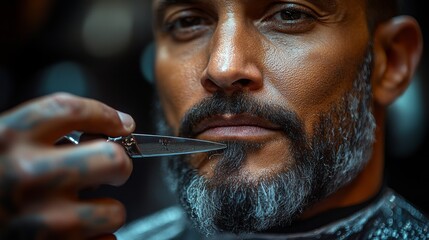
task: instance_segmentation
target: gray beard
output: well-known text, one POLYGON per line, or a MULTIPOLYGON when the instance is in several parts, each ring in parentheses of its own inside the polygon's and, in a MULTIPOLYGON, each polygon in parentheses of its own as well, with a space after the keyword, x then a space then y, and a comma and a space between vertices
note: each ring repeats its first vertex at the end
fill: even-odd
MULTIPOLYGON (((298 131, 292 136, 288 136, 292 143, 289 149, 294 158, 294 164, 275 173, 255 180, 237 175, 248 153, 262 149, 262 145, 239 142, 225 142, 229 145, 226 151, 215 153, 220 155, 213 177, 209 179, 199 175, 197 170, 189 166, 186 155, 171 158, 164 160, 167 184, 177 196, 192 222, 203 234, 210 235, 216 232, 224 232, 243 233, 267 231, 271 229, 285 227, 309 206, 335 192, 355 178, 367 163, 370 157, 375 136, 375 121, 371 109, 372 100, 370 79, 372 59, 371 51, 369 49, 351 89, 338 103, 333 105, 329 111, 321 115, 318 122, 314 126, 314 135, 310 138, 302 131, 298 131)), ((160 134, 171 134, 159 107, 157 125, 160 134)), ((282 111, 289 114, 288 110, 276 106, 275 112, 282 111)), ((272 106, 265 105, 259 109, 272 109, 272 106)), ((294 119, 299 122, 298 126, 302 126, 298 119, 294 119)))

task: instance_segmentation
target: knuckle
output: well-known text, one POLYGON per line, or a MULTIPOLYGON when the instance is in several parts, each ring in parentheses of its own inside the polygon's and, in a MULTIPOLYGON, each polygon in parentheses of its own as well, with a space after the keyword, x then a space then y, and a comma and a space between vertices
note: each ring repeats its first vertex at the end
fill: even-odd
POLYGON ((116 120, 117 118, 117 112, 115 110, 108 106, 104 104, 100 104, 100 107, 99 107, 102 112, 103 116, 107 119, 116 120))
POLYGON ((10 186, 11 190, 17 191, 21 193, 31 189, 38 189, 44 186, 49 179, 53 176, 54 163, 54 159, 46 156, 38 156, 30 150, 24 149, 14 149, 14 152, 7 157, 2 159, 0 166, 7 169, 1 176, 5 183, 6 183, 10 186))
POLYGON ((59 93, 56 93, 50 96, 53 96, 49 98, 47 98, 47 102, 44 107, 48 112, 57 113, 55 114, 63 115, 80 116, 84 114, 85 114, 84 108, 82 107, 83 105, 78 97, 68 93, 64 93, 63 92, 59 93))
POLYGON ((114 126, 120 125, 121 123, 118 116, 117 111, 109 106, 100 102, 94 100, 94 103, 96 106, 97 111, 95 112, 97 116, 93 116, 98 120, 102 119, 103 122, 108 122, 109 125, 114 126))
POLYGON ((113 217, 111 218, 113 222, 112 223, 113 227, 115 230, 120 228, 121 226, 125 224, 126 218, 126 210, 124 206, 124 205, 119 202, 116 203, 118 204, 113 205, 112 210, 110 211, 112 211, 111 215, 116 217, 113 217))
POLYGON ((71 116, 76 118, 85 119, 92 121, 94 117, 96 119, 100 118, 107 119, 111 121, 117 120, 117 114, 115 110, 104 104, 96 100, 90 99, 86 99, 67 93, 56 93, 49 98, 51 102, 48 104, 48 108, 63 115, 71 116))
POLYGON ((118 144, 112 144, 113 146, 114 159, 115 159, 117 163, 117 167, 124 171, 122 172, 128 173, 131 171, 131 167, 130 160, 128 156, 125 152, 123 147, 118 144))
POLYGON ((120 203, 111 199, 104 199, 105 201, 97 203, 97 205, 92 205, 81 207, 78 211, 78 217, 81 223, 80 228, 86 232, 85 236, 86 235, 98 235, 103 232, 105 233, 109 232, 113 232, 120 228, 125 223, 126 219, 125 207, 120 203))
POLYGON ((110 157, 114 162, 114 166, 115 170, 123 176, 123 179, 121 179, 119 184, 121 184, 125 182, 128 178, 132 171, 132 164, 130 159, 123 149, 123 147, 118 144, 114 143, 110 144, 112 151, 111 149, 110 157))
POLYGON ((60 105, 66 105, 71 102, 75 100, 77 97, 73 95, 68 93, 61 92, 59 93, 55 93, 50 96, 49 98, 49 95, 46 99, 53 102, 53 104, 60 105))
POLYGON ((54 98, 72 98, 76 96, 72 94, 67 92, 57 92, 50 95, 54 98))
POLYGON ((30 186, 38 180, 37 176, 35 173, 34 166, 30 166, 32 163, 22 163, 23 161, 21 158, 14 162, 18 164, 11 164, 7 171, 7 173, 3 175, 4 184, 7 185, 6 189, 9 189, 9 194, 13 195, 15 191, 24 191, 30 186))

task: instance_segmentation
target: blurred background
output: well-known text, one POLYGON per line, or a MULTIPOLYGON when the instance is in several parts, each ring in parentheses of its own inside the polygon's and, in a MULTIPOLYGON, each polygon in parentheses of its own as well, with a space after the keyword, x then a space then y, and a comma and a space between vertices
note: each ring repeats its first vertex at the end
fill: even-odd
MULTIPOLYGON (((41 0, 0 1, 0 112, 32 98, 58 91, 64 91, 87 97, 95 98, 133 116, 137 123, 137 132, 154 133, 150 115, 152 105, 153 87, 149 81, 151 73, 150 62, 151 51, 148 47, 152 43, 151 26, 151 0, 85 0, 63 1, 41 0)), ((429 135, 428 122, 429 99, 426 93, 429 89, 427 64, 429 57, 426 48, 422 62, 413 83, 407 91, 389 110, 389 117, 386 150, 386 181, 394 189, 427 214, 429 213, 429 173, 429 135)), ((128 211, 128 222, 174 203, 174 198, 168 192, 159 172, 160 165, 156 158, 134 161, 134 173, 125 185, 120 187, 102 186, 89 196, 111 196, 126 204, 128 211)), ((428 45, 428 19, 424 12, 423 1, 408 0, 404 6, 404 13, 414 15, 422 26, 426 45, 428 45)))

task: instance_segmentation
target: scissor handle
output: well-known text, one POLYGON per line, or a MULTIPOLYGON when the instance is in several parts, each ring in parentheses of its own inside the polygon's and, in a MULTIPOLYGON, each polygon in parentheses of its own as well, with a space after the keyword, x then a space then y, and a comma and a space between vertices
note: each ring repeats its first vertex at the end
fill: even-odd
MULTIPOLYGON (((56 141, 55 144, 56 145, 73 144, 78 145, 81 141, 82 140, 81 138, 83 134, 82 132, 76 131, 72 131, 72 132, 68 134, 63 136, 56 141)), ((97 137, 100 138, 104 138, 102 137, 97 137)))
POLYGON ((61 137, 60 139, 56 141, 55 145, 73 144, 77 145, 82 142, 98 139, 106 139, 107 142, 114 142, 119 144, 124 147, 125 151, 130 157, 142 155, 138 147, 137 143, 135 139, 132 135, 127 136, 113 137, 109 137, 104 135, 98 134, 90 134, 77 131, 74 131, 70 133, 61 137))
POLYGON ((130 157, 143 155, 142 154, 141 151, 140 151, 137 143, 133 135, 129 135, 127 136, 123 136, 114 138, 112 137, 108 137, 107 141, 117 143, 124 147, 125 150, 130 157))

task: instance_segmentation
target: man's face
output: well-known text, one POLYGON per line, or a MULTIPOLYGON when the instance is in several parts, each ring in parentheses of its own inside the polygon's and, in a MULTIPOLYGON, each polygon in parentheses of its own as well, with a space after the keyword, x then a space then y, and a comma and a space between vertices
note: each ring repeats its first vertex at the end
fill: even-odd
POLYGON ((371 56, 368 49, 369 38, 367 30, 364 1, 309 0, 285 1, 250 0, 155 0, 156 73, 157 87, 166 122, 174 134, 227 143, 229 147, 226 151, 210 154, 198 154, 171 162, 170 167, 177 182, 177 190, 189 214, 203 230, 210 228, 237 232, 265 230, 288 222, 309 204, 335 191, 357 174, 367 160, 372 141, 374 125, 370 109, 369 71, 371 56))

